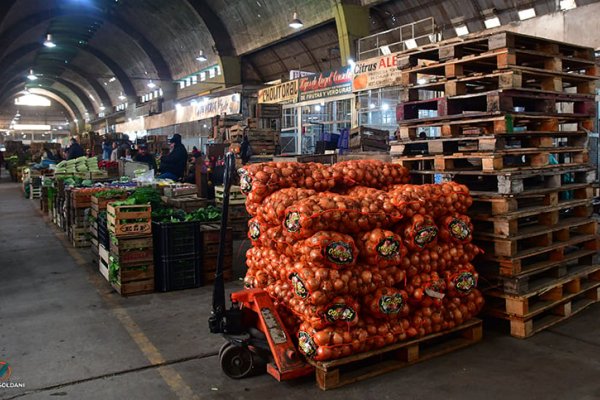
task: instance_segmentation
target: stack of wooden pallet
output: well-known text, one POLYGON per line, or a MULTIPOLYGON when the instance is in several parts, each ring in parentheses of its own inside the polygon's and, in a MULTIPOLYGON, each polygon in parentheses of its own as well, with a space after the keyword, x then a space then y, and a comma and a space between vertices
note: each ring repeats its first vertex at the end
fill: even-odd
POLYGON ((91 193, 82 191, 75 189, 70 190, 70 198, 67 221, 68 227, 67 231, 69 239, 74 247, 89 247, 91 244, 89 233, 89 209, 91 205, 91 193))
POLYGON ((501 32, 441 43, 435 47, 403 53, 398 59, 405 87, 397 112, 399 124, 398 141, 391 144, 391 152, 397 161, 412 169, 415 183, 450 180, 466 184, 474 196, 474 205, 471 210, 477 244, 486 251, 477 266, 489 287, 487 291, 488 315, 510 321, 512 336, 527 337, 568 317, 600 299, 600 266, 597 259, 598 246, 597 223, 591 219, 594 173, 588 165, 587 134, 593 127, 595 115, 594 93, 598 71, 592 49, 508 32, 501 32))

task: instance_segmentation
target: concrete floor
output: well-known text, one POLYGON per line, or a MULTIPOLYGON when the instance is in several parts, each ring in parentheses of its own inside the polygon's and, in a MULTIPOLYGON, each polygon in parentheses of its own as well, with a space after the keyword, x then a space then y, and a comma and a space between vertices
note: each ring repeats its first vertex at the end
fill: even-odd
MULTIPOLYGON (((312 377, 288 383, 278 383, 267 375, 236 381, 230 380, 221 372, 216 354, 223 341, 221 337, 209 334, 206 321, 210 311, 211 287, 184 291, 123 298, 114 294, 89 261, 89 249, 76 250, 67 244, 62 234, 38 212, 39 202, 23 199, 18 185, 7 182, 5 176, 0 181, 0 361, 7 361, 12 369, 11 381, 26 384, 25 388, 0 388, 0 399, 23 399, 32 400, 57 398, 80 399, 252 399, 267 398, 306 399, 312 396, 335 399, 488 399, 600 399, 600 305, 595 305, 566 322, 527 340, 518 340, 499 333, 486 331, 483 342, 469 348, 363 382, 324 393, 317 388, 312 377)), ((230 290, 238 290, 242 284, 236 282, 228 284, 230 290)))

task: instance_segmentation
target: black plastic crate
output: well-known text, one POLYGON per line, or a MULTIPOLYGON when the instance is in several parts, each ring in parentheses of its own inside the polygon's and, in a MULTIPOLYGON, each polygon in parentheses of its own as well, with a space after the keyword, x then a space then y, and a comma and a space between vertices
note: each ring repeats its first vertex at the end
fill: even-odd
POLYGON ((106 247, 104 248, 109 248, 110 246, 110 238, 108 229, 107 225, 106 214, 104 214, 104 218, 103 218, 99 216, 97 219, 97 224, 98 240, 99 244, 101 244, 106 247))
POLYGON ((152 229, 155 252, 155 257, 158 259, 168 257, 192 257, 202 255, 202 244, 200 238, 199 223, 194 221, 189 222, 162 223, 152 222, 152 229))
POLYGON ((201 256, 193 256, 191 257, 179 257, 155 259, 155 290, 164 292, 169 291, 202 287, 201 260, 201 256))

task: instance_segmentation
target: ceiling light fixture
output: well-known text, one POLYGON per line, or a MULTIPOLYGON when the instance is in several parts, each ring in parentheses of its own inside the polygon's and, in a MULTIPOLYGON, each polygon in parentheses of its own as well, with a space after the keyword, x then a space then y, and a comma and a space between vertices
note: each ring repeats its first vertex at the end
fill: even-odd
POLYGON ((536 13, 534 8, 527 8, 529 9, 525 9, 518 11, 518 15, 520 20, 524 20, 532 18, 536 16, 536 13))
POLYGON ((108 82, 112 83, 113 82, 117 79, 115 77, 111 77, 108 82))
POLYGON ((118 99, 122 101, 126 100, 126 96, 123 93, 122 91, 118 97, 118 99))
POLYGON ((46 37, 46 39, 43 44, 44 44, 44 46, 48 48, 52 48, 56 47, 56 45, 52 40, 52 36, 51 34, 47 34, 46 37))
POLYGON ((501 26, 501 23, 498 17, 497 16, 494 16, 487 18, 484 22, 486 29, 490 29, 495 28, 501 26))
POLYGON ((454 28, 457 35, 458 36, 464 36, 468 34, 469 34, 469 32, 468 28, 464 23, 463 25, 455 26, 454 28))
POLYGON ((418 45, 415 39, 409 39, 405 41, 405 44, 408 49, 413 49, 417 47, 418 47, 418 45))
POLYGON ((30 69, 29 74, 26 78, 32 81, 34 81, 38 79, 38 78, 34 73, 33 69, 30 69))
POLYGON ((298 17, 297 12, 294 12, 292 21, 289 24, 289 26, 294 29, 298 29, 302 28, 304 24, 302 22, 298 17))
POLYGON ((150 80, 147 85, 147 87, 151 88, 151 89, 156 87, 156 84, 151 80, 150 80))
POLYGON ((199 53, 199 54, 196 58, 197 61, 202 62, 206 62, 208 60, 206 56, 203 51, 204 50, 200 50, 199 53))
POLYGON ((559 4, 560 6, 560 10, 564 11, 576 8, 577 6, 576 1, 574 0, 561 0, 559 4))

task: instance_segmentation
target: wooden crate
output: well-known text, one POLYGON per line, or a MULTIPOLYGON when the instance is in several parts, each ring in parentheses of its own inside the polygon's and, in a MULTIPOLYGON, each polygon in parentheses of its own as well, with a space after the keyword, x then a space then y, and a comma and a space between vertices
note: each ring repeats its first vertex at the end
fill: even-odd
POLYGON ((71 207, 76 209, 81 208, 87 208, 91 207, 91 201, 92 193, 88 191, 72 190, 71 193, 71 207))
POLYGON ((198 191, 196 185, 188 185, 186 186, 178 186, 172 187, 168 186, 164 188, 164 196, 172 198, 181 197, 186 197, 191 195, 195 195, 198 191))
POLYGON ((186 196, 176 197, 172 197, 162 196, 161 199, 164 203, 168 205, 182 210, 189 213, 198 209, 202 208, 206 208, 209 204, 209 200, 205 198, 199 197, 196 195, 188 195, 186 196))
POLYGON ((125 236, 137 236, 151 234, 151 205, 138 205, 114 206, 109 202, 107 209, 108 228, 109 232, 118 237, 125 236))
POLYGON ((126 296, 146 294, 154 292, 155 285, 154 276, 154 268, 153 261, 149 263, 143 263, 136 265, 120 265, 117 279, 111 282, 112 287, 122 296, 126 296))
POLYGON ((85 247, 89 247, 91 244, 89 233, 87 228, 69 227, 69 236, 73 247, 80 248, 85 247))
MULTIPOLYGON (((229 205, 238 205, 245 204, 246 196, 242 192, 240 186, 232 185, 230 190, 229 205)), ((222 204, 224 195, 224 185, 215 186, 215 201, 217 205, 222 204)))
POLYGON ((110 248, 110 255, 115 258, 120 265, 138 264, 139 263, 151 262, 154 260, 153 239, 151 235, 150 236, 134 237, 111 237, 110 248))
POLYGON ((482 322, 476 318, 464 324, 451 330, 425 336, 421 338, 393 344, 380 349, 370 351, 335 360, 319 362, 308 360, 315 367, 317 384, 322 391, 332 389, 371 378, 472 345, 482 340, 482 322))
POLYGON ((109 250, 104 247, 103 245, 99 244, 98 251, 99 267, 99 271, 102 276, 107 280, 105 281, 109 281, 109 262, 110 264, 109 255, 109 250))
POLYGON ((101 197, 91 196, 91 213, 94 218, 97 218, 100 211, 106 210, 108 203, 116 201, 120 201, 125 200, 128 196, 127 192, 123 191, 123 194, 120 196, 115 195, 115 196, 109 198, 105 197, 101 197))

